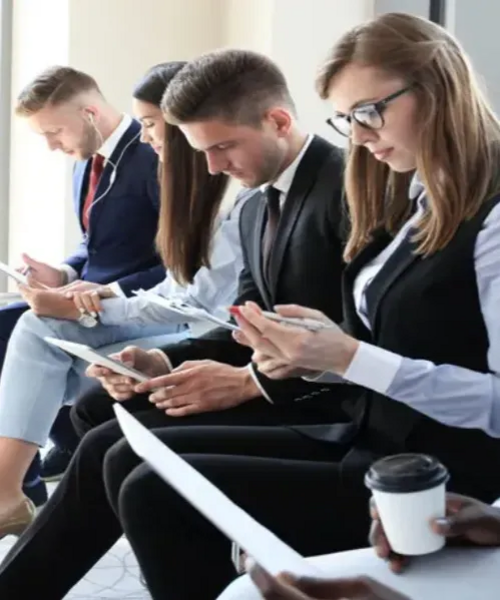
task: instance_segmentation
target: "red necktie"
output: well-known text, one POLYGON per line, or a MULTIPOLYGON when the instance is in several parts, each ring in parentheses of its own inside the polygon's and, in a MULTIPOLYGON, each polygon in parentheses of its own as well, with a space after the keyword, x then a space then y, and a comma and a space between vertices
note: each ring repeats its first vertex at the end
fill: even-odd
POLYGON ((92 161, 87 194, 85 200, 82 213, 82 222, 86 231, 88 232, 91 207, 94 201, 98 184, 104 168, 104 157, 99 154, 95 154, 92 161))

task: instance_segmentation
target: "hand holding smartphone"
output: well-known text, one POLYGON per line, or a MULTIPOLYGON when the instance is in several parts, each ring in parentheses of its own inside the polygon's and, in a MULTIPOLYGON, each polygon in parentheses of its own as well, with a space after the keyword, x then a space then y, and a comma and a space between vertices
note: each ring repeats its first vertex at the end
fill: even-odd
POLYGON ((79 343, 71 342, 50 337, 44 337, 45 341, 59 348, 72 355, 82 359, 89 363, 104 367, 109 369, 115 373, 131 378, 142 383, 150 380, 150 377, 125 364, 110 357, 101 354, 97 351, 90 347, 79 343))
POLYGON ((13 279, 18 283, 24 285, 28 285, 28 281, 27 276, 20 272, 14 269, 8 265, 0 261, 0 271, 13 279))

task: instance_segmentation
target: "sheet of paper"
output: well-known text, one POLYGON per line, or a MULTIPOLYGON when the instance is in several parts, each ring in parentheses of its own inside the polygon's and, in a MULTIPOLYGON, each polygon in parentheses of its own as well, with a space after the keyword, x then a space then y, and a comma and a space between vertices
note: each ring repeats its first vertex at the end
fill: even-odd
POLYGON ((171 450, 150 432, 119 404, 114 404, 116 416, 124 434, 134 451, 142 458, 166 481, 231 540, 236 542, 251 556, 270 572, 276 574, 286 570, 301 575, 319 576, 320 571, 240 508, 188 463, 171 450))
POLYGON ((168 310, 185 316, 191 319, 206 321, 208 321, 222 327, 235 331, 239 329, 238 327, 226 321, 215 316, 203 309, 190 306, 141 289, 133 292, 136 295, 147 300, 149 302, 154 303, 168 310))
MULTIPOLYGON (((391 572, 386 563, 378 558, 372 548, 340 553, 309 559, 311 563, 320 569, 321 573, 320 577, 336 578, 368 576, 407 596, 412 600, 442 600, 449 597, 455 600, 496 600, 499 596, 500 574, 500 548, 469 548, 449 547, 438 553, 414 559, 404 573, 397 575, 391 572)), ((261 596, 247 576, 235 581, 217 600, 260 600, 261 596)))

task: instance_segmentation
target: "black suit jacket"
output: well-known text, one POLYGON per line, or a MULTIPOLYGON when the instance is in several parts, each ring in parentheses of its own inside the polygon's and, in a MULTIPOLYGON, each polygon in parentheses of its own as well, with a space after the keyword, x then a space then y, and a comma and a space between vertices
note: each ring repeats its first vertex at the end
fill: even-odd
MULTIPOLYGON (((241 304, 250 299, 269 311, 276 304, 294 303, 319 309, 338 323, 342 320, 341 280, 344 264, 342 259, 343 243, 346 231, 346 212, 343 205, 343 153, 325 140, 315 136, 300 163, 283 208, 270 260, 270 280, 268 286, 264 280, 262 266, 262 241, 266 220, 266 202, 264 194, 259 190, 253 190, 242 211, 240 221, 240 233, 244 259, 244 268, 240 276, 238 297, 233 304, 241 304)), ((197 339, 189 339, 181 343, 163 348, 175 367, 187 360, 210 359, 239 366, 250 363, 251 351, 235 342, 226 329, 216 329, 197 339)), ((326 397, 331 395, 332 387, 293 379, 274 382, 253 369, 262 387, 274 404, 286 404, 304 401, 303 406, 307 411, 306 422, 332 422, 331 400, 329 410, 322 410, 326 397)))

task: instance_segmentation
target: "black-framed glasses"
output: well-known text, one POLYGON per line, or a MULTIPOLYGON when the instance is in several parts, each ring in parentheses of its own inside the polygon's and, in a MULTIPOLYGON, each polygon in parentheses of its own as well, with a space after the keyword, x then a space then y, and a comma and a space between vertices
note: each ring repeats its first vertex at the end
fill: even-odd
POLYGON ((377 102, 361 105, 355 108, 349 114, 337 113, 332 117, 327 119, 327 123, 337 132, 346 137, 350 137, 352 132, 352 122, 353 120, 362 127, 373 130, 381 129, 385 123, 383 115, 389 103, 409 91, 413 87, 411 85, 397 91, 377 102))

